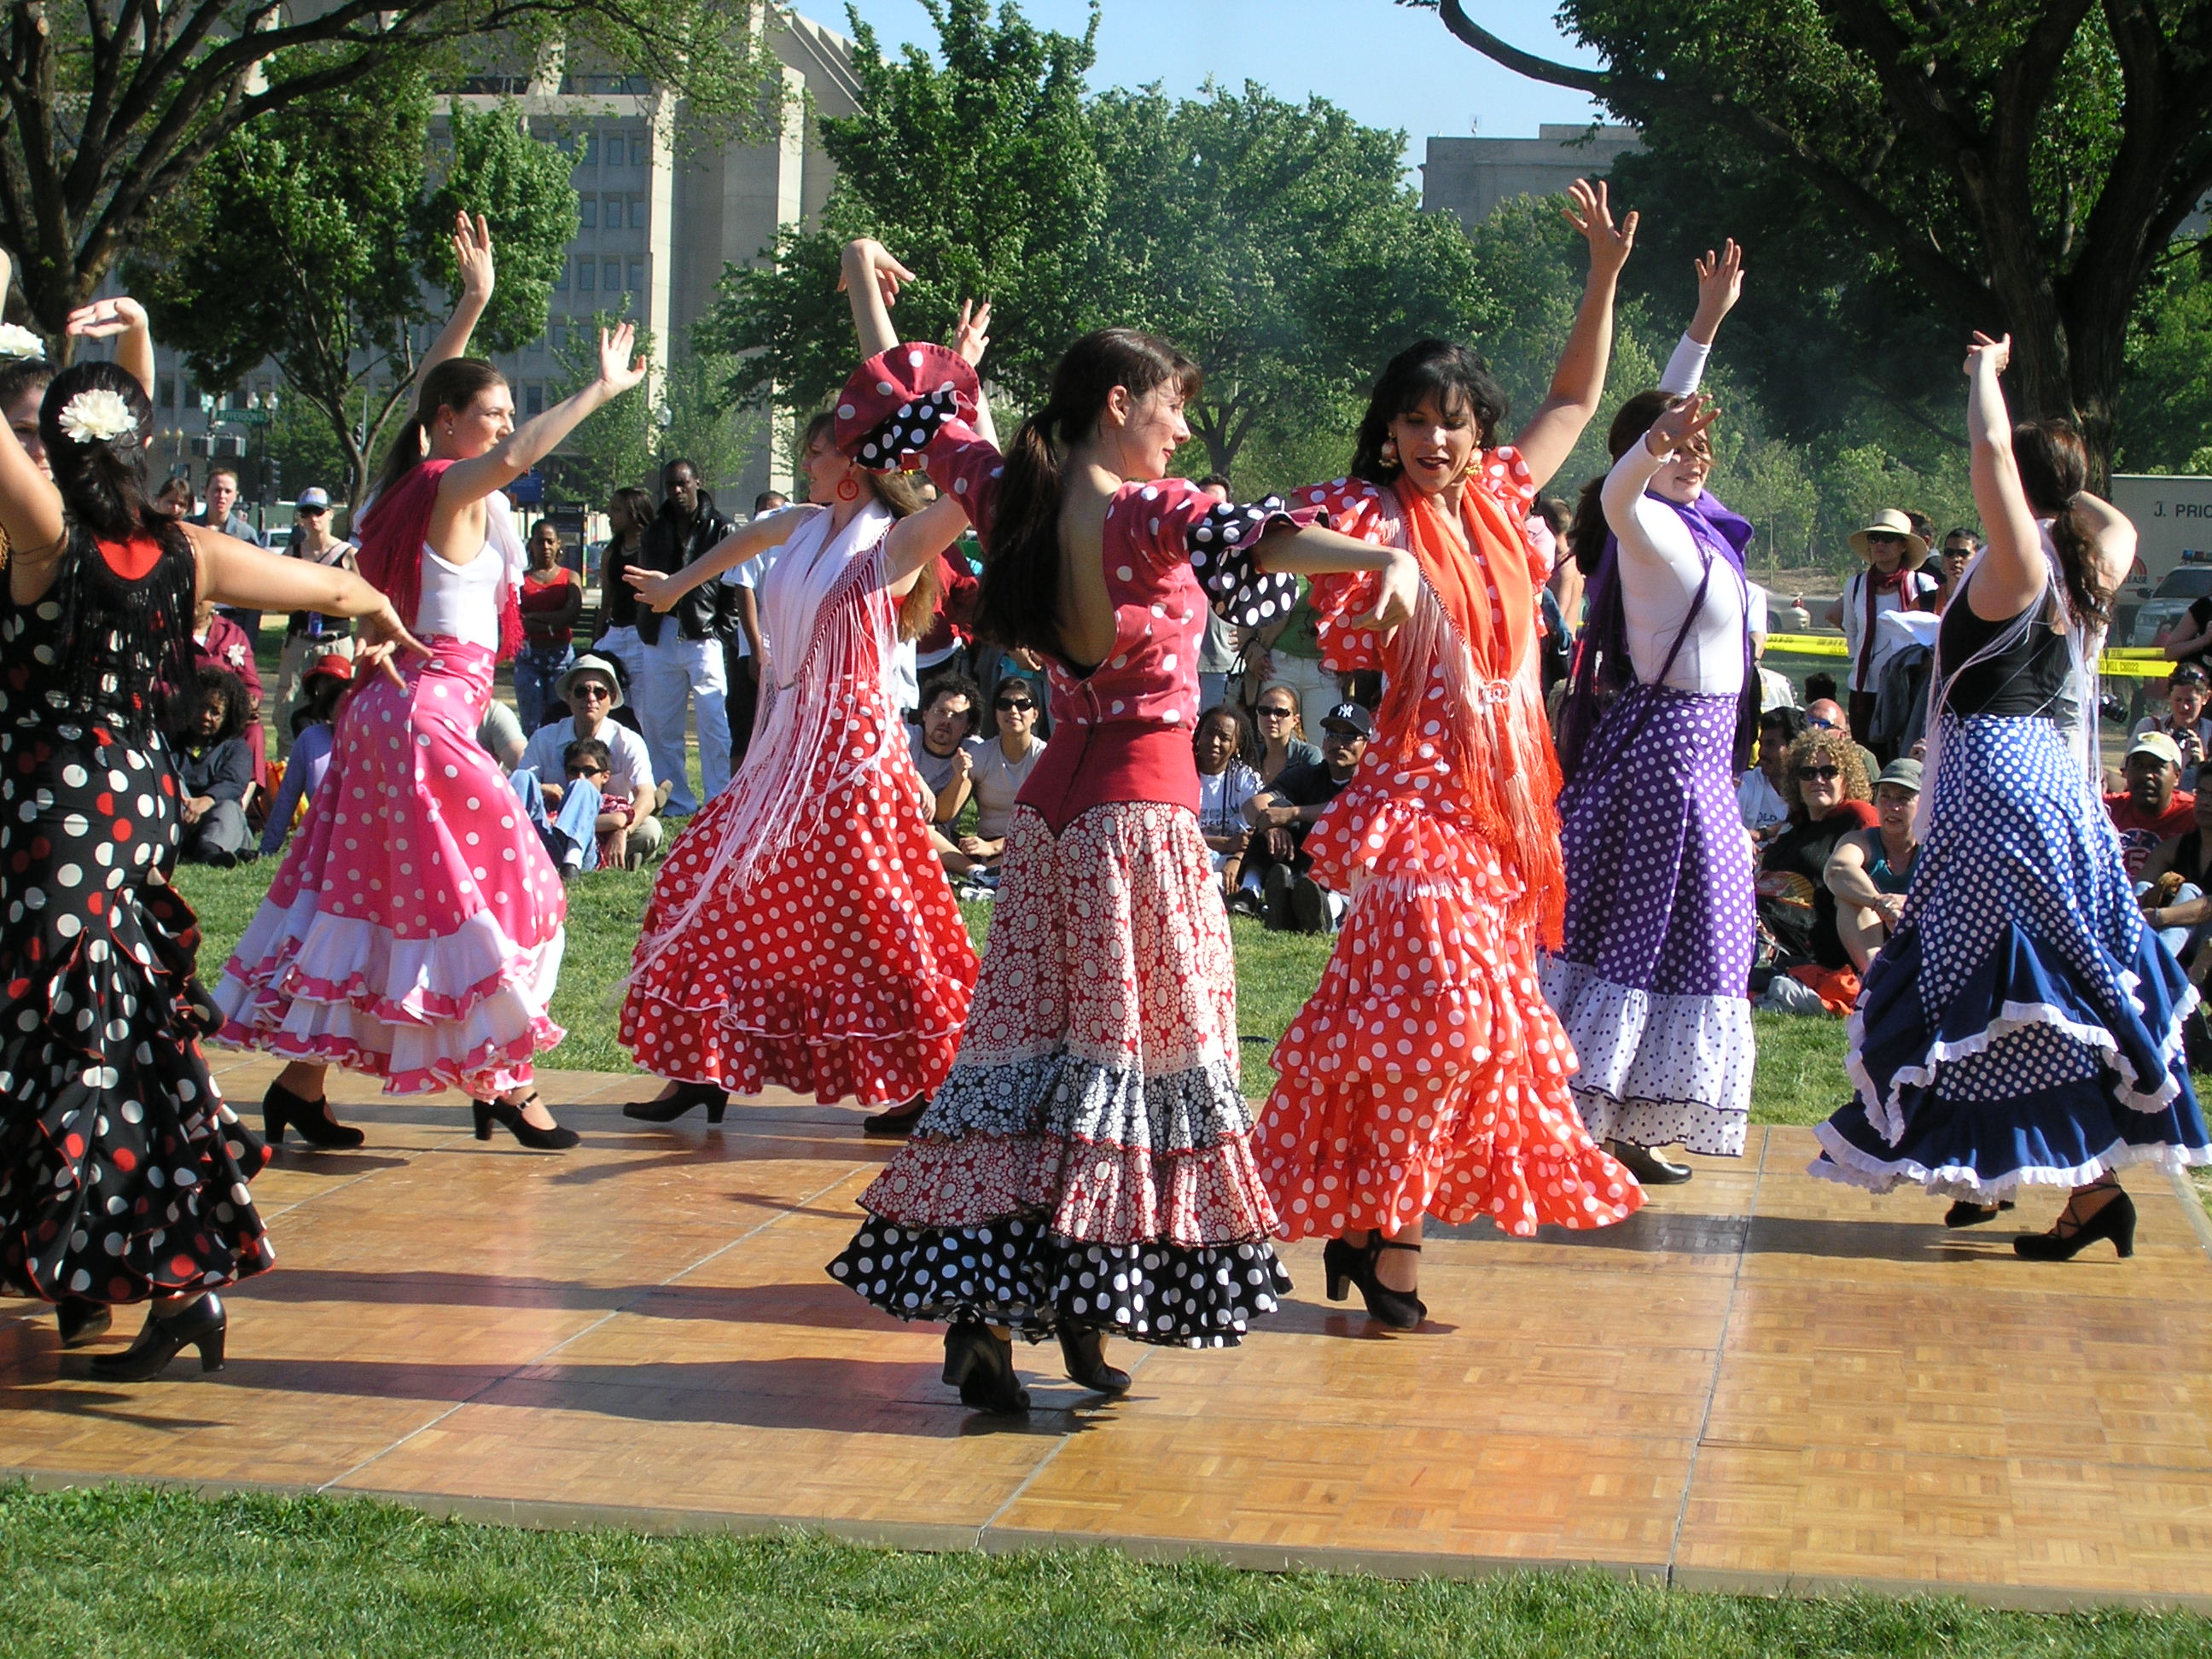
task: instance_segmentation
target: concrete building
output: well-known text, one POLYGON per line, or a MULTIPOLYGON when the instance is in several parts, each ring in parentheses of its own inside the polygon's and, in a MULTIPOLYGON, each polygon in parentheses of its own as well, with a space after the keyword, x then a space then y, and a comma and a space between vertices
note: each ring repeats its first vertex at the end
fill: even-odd
MULTIPOLYGON (((764 144, 708 147, 691 142, 684 105, 631 78, 565 72, 557 58, 462 100, 480 108, 509 101, 530 120, 534 133, 571 149, 581 225, 552 295, 546 332, 519 351, 494 358, 512 384, 520 418, 536 414, 557 398, 564 371, 556 351, 599 311, 623 311, 651 330, 659 359, 687 341, 692 324, 713 305, 725 264, 763 262, 782 228, 819 213, 835 174, 810 116, 848 116, 859 108, 849 40, 793 11, 778 14, 769 45, 780 64, 785 118, 779 135, 764 144)), ((156 471, 187 469, 200 483, 208 463, 193 456, 191 443, 228 410, 264 410, 285 390, 276 366, 266 362, 220 396, 201 394, 171 352, 158 352, 156 471)), ((789 487, 788 466, 764 436, 740 473, 710 482, 725 510, 746 511, 760 489, 789 487)), ((443 117, 433 121, 432 144, 447 143, 443 117)), ((284 478, 284 495, 317 480, 284 478)), ((422 329, 417 346, 427 346, 435 326, 422 329)))
POLYGON ((1430 137, 1423 167, 1423 207, 1426 211, 1454 211, 1470 232, 1500 203, 1520 196, 1563 193, 1577 177, 1603 176, 1620 156, 1642 149, 1635 129, 1623 125, 1540 125, 1537 137, 1430 137))

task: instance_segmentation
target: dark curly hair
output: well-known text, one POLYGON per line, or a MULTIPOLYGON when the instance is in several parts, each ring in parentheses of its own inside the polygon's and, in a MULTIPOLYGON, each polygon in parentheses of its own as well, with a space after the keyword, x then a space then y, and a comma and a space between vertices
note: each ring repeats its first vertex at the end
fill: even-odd
POLYGON ((1393 483, 1403 469, 1398 461, 1383 456, 1392 422, 1428 403, 1446 417, 1463 414, 1475 427, 1479 450, 1494 447, 1497 429, 1508 414, 1508 399, 1482 358, 1468 348, 1437 339, 1425 337, 1391 358, 1376 383, 1357 433, 1349 476, 1379 484, 1393 483))
POLYGON ((222 698, 226 717, 210 744, 210 747, 243 733, 256 712, 241 678, 216 663, 202 662, 196 664, 169 703, 169 727, 197 744, 200 740, 196 724, 200 712, 212 698, 222 698))

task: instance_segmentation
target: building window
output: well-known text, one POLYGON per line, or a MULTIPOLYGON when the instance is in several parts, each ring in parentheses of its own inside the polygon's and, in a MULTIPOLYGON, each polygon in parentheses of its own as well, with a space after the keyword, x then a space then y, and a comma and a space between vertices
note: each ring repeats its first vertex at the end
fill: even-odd
POLYGON ((635 167, 644 167, 649 163, 649 139, 645 133, 635 133, 631 136, 629 141, 629 163, 635 167))
POLYGON ((564 349, 567 344, 568 327, 565 319, 556 318, 550 322, 549 332, 551 349, 556 351, 564 349))
POLYGON ((625 161, 627 148, 626 135, 620 128, 609 128, 605 134, 606 164, 611 167, 622 166, 625 161))
POLYGON ((598 224, 598 197, 587 195, 579 198, 580 222, 581 228, 587 229, 596 228, 598 224))
POLYGON ((576 272, 578 290, 590 292, 594 289, 597 270, 596 263, 590 260, 578 260, 576 272))
POLYGON ((647 228, 646 198, 641 196, 634 196, 629 198, 629 223, 631 228, 642 230, 647 228))
POLYGON ((643 291, 646 286, 644 272, 644 262, 641 260, 630 260, 628 265, 629 288, 635 291, 643 291))
POLYGON ((176 400, 176 381, 173 376, 161 376, 157 379, 156 403, 158 406, 167 407, 174 406, 176 400))
POLYGON ((620 261, 610 260, 604 263, 602 276, 602 287, 606 291, 616 291, 621 289, 622 265, 620 261))
POLYGON ((525 387, 525 409, 526 417, 537 416, 544 412, 544 390, 543 383, 527 383, 525 387))
POLYGON ((552 286, 556 291, 566 292, 569 285, 569 262, 564 258, 555 275, 552 286))
POLYGON ((526 343, 525 349, 526 353, 532 355, 542 354, 546 345, 546 336, 542 333, 526 343))
POLYGON ((597 167, 599 161, 599 139, 596 132, 587 132, 583 137, 580 165, 586 167, 597 167))
POLYGON ((624 198, 619 196, 610 195, 605 198, 603 222, 604 228, 610 229, 620 229, 623 222, 623 209, 624 198))

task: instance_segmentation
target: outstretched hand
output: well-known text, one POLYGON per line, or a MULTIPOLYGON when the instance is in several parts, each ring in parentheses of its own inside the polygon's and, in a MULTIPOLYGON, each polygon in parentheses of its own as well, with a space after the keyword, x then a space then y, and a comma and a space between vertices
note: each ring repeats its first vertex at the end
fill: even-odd
POLYGON ((148 326, 148 315, 142 305, 128 296, 114 296, 77 307, 68 315, 64 330, 70 335, 92 338, 104 338, 148 326))
POLYGON ((979 302, 963 300, 955 329, 953 350, 972 368, 979 367, 989 343, 988 328, 992 313, 992 303, 987 300, 979 302))
POLYGON ((848 244, 846 250, 847 262, 841 266, 838 292, 847 291, 853 262, 860 263, 877 288, 886 307, 895 307, 902 284, 915 280, 914 274, 896 259, 880 242, 870 238, 860 238, 848 244))
POLYGON ((635 325, 624 321, 611 330, 600 330, 598 380, 608 391, 610 397, 620 395, 640 384, 646 377, 648 364, 643 357, 635 356, 635 325))
POLYGON ((396 685, 404 690, 404 679, 396 659, 397 652, 406 651, 427 657, 428 650, 405 626, 387 599, 379 611, 360 617, 357 623, 359 637, 355 657, 356 671, 364 668, 379 669, 396 685))
POLYGON ((464 295, 481 305, 489 301, 495 289, 495 277, 491 234, 485 217, 478 213, 472 221, 470 215, 465 210, 457 213, 455 228, 451 240, 464 295))
POLYGON ((1417 559, 1405 550, 1397 549, 1380 571, 1376 605, 1366 614, 1351 620, 1348 627, 1389 631, 1410 620, 1419 593, 1422 579, 1417 559))
POLYGON ((1626 263, 1632 248, 1639 216, 1632 210, 1616 227, 1610 210, 1607 182, 1601 179, 1594 185, 1578 178, 1569 189, 1570 204, 1562 216, 1589 245, 1593 274, 1616 275, 1626 263))
POLYGON ((657 613, 665 613, 681 599, 682 593, 675 588, 675 578, 668 574, 646 570, 632 566, 623 570, 623 580, 636 592, 639 599, 657 613))
POLYGON ((1680 453, 1690 442, 1703 434, 1720 416, 1719 406, 1704 393, 1694 394, 1683 403, 1665 411, 1649 428, 1646 441, 1651 454, 1680 453))
POLYGON ((1698 319, 1717 325, 1733 308, 1740 298, 1743 276, 1742 252, 1738 244, 1729 238, 1717 254, 1710 250, 1694 261, 1698 289, 1698 319))
POLYGON ((1965 367, 1966 373, 1971 376, 1980 364, 1986 362, 1991 365, 1995 373, 2001 375, 2008 368, 2011 343, 2009 333, 1994 339, 1978 331, 1972 335, 1965 367))

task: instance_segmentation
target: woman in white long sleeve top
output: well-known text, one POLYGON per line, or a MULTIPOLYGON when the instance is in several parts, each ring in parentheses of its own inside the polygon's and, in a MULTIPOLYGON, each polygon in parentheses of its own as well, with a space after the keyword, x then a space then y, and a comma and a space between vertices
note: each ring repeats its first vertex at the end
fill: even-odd
POLYGON ((1699 262, 1699 309, 1659 389, 1637 395, 1617 415, 1608 438, 1613 469, 1586 489, 1568 540, 1590 580, 1589 613, 1560 732, 1567 898, 1563 950, 1545 962, 1545 988, 1580 1058, 1574 1097, 1589 1131, 1645 1182, 1687 1180, 1691 1170, 1648 1150, 1678 1142, 1701 1154, 1741 1155, 1754 1059, 1747 988, 1755 921, 1751 856, 1735 797, 1739 750, 1757 717, 1741 553, 1751 527, 1704 491, 1712 458, 1705 435, 1717 412, 1696 391, 1712 337, 1741 286, 1740 255, 1734 243, 1699 262))

